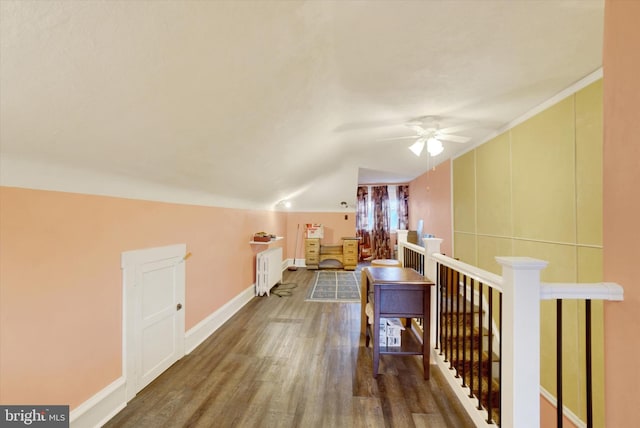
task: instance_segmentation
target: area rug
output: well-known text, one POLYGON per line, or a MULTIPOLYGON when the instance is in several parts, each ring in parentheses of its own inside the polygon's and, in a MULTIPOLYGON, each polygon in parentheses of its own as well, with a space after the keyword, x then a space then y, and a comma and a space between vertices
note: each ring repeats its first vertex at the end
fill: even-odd
POLYGON ((360 288, 359 273, 346 271, 319 271, 312 282, 306 301, 327 302, 331 302, 360 303, 360 288))

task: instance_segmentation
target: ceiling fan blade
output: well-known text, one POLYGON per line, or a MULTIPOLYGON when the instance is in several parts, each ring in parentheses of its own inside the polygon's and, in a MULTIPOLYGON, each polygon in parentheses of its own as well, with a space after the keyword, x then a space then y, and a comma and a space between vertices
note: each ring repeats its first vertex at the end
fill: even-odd
POLYGON ((426 132, 424 128, 419 124, 414 122, 409 122, 411 123, 407 123, 406 126, 414 131, 419 135, 417 136, 421 136, 426 132))
POLYGON ((416 139, 420 137, 414 135, 412 136, 407 136, 395 137, 380 139, 375 140, 377 141, 390 141, 397 140, 412 139, 416 139))
POLYGON ((436 137, 437 139, 445 141, 449 141, 459 143, 466 143, 472 139, 469 137, 445 134, 437 134, 436 137))
POLYGON ((382 128, 392 127, 394 128, 401 127, 404 122, 405 118, 390 118, 392 119, 378 120, 366 121, 350 122, 341 124, 332 130, 335 132, 344 132, 361 131, 374 130, 382 128))
POLYGON ((455 126, 451 126, 443 128, 439 128, 438 131, 443 134, 455 134, 461 131, 465 131, 471 127, 468 125, 453 125, 455 126))

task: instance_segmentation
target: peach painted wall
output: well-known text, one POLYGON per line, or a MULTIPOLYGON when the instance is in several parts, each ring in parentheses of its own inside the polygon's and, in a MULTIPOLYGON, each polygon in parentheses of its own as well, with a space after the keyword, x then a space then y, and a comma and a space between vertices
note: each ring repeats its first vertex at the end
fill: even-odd
MULTIPOLYGON (((542 395, 540 398, 540 407, 541 411, 540 420, 540 428, 557 428, 557 406, 551 403, 545 398, 542 395)), ((576 426, 570 419, 563 415, 563 428, 575 428, 576 426)))
POLYGON ((287 232, 285 213, 184 205, 69 193, 0 187, 0 374, 0 400, 3 404, 46 403, 70 404, 72 410, 122 375, 122 293, 121 252, 185 242, 192 255, 186 262, 186 330, 191 328, 255 282, 255 254, 265 248, 248 245, 254 231, 264 230, 283 235, 287 232))
POLYGON ((603 156, 604 186, 603 190, 604 206, 603 220, 604 260, 604 280, 618 283, 624 287, 624 302, 605 303, 605 387, 606 427, 622 427, 637 424, 639 399, 634 389, 640 384, 640 340, 637 335, 640 330, 640 286, 638 282, 638 263, 640 259, 640 223, 638 219, 640 210, 640 120, 640 38, 640 2, 607 0, 605 4, 605 22, 603 68, 604 76, 604 151, 603 156))
POLYGON ((423 232, 433 234, 437 237, 443 239, 441 250, 444 254, 452 255, 452 226, 451 203, 451 161, 446 161, 410 182, 409 197, 409 222, 411 230, 416 230, 418 221, 423 218, 424 227, 423 232))
POLYGON ((350 237, 355 236, 355 213, 350 211, 342 212, 288 212, 286 217, 287 219, 287 228, 286 233, 288 237, 285 257, 293 259, 294 255, 299 260, 304 260, 304 225, 310 223, 316 223, 323 224, 324 228, 324 239, 322 239, 322 244, 340 244, 342 237, 350 237), (297 247, 294 252, 298 224, 300 226, 297 247), (349 218, 345 220, 345 215, 349 218))

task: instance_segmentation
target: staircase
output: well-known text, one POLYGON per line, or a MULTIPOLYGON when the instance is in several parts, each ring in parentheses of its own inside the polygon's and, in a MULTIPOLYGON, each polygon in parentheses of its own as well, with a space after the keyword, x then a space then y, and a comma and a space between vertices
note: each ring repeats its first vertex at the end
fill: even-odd
POLYGON ((439 348, 440 354, 449 364, 449 369, 455 372, 455 377, 461 379, 462 385, 470 388, 470 397, 475 397, 479 409, 484 409, 492 415, 486 422, 500 424, 500 358, 498 353, 492 350, 496 347, 497 335, 491 334, 488 328, 481 326, 487 323, 487 314, 476 305, 472 306, 468 300, 465 304, 458 301, 452 301, 446 299, 443 306, 444 310, 440 312, 440 321, 439 348))

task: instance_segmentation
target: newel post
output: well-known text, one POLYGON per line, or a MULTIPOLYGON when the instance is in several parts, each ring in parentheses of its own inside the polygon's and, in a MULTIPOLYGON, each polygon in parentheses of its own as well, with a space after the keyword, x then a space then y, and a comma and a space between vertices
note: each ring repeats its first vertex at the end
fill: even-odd
POLYGON ((503 427, 540 427, 540 271, 548 265, 546 261, 525 257, 496 257, 497 262, 502 266, 503 289, 502 352, 502 394, 501 413, 503 427))
POLYGON ((403 267, 404 265, 404 252, 403 245, 401 244, 407 243, 408 235, 408 230, 397 230, 397 243, 398 247, 397 256, 398 259, 401 263, 403 267))
POLYGON ((425 251, 425 273, 427 277, 435 281, 437 277, 437 264, 436 260, 432 258, 432 254, 436 253, 440 254, 441 244, 444 240, 440 238, 425 238, 423 239, 425 251))
MULTIPOLYGON (((440 238, 425 238, 423 239, 425 251, 425 275, 434 282, 437 282, 437 261, 431 256, 435 253, 441 253, 441 244, 444 240, 440 238)), ((438 283, 431 290, 431 303, 430 308, 431 318, 429 323, 430 329, 430 348, 433 352, 430 352, 432 365, 436 363, 435 356, 433 351, 436 347, 437 335, 437 325, 436 318, 439 316, 437 311, 438 283)))

